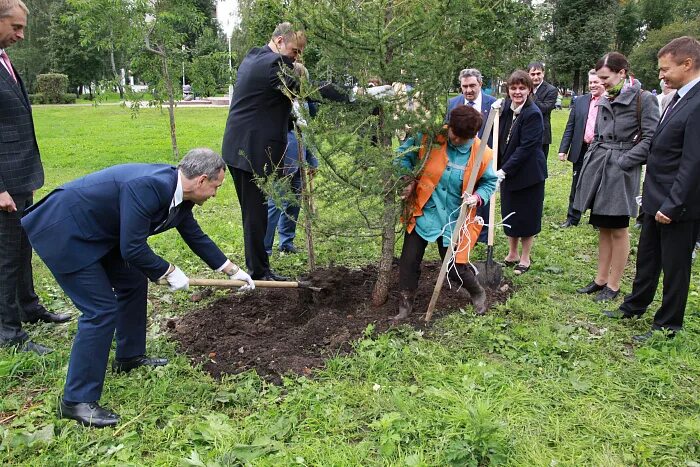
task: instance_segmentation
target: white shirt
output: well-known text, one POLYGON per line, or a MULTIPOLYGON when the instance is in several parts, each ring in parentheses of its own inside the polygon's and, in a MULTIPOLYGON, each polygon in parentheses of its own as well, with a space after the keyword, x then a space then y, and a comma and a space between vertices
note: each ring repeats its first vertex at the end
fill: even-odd
POLYGON ((169 210, 171 210, 175 207, 179 205, 183 202, 183 197, 182 174, 178 169, 178 178, 176 188, 169 210))
POLYGON ((700 83, 700 76, 697 77, 685 85, 677 91, 679 97, 680 95, 679 100, 683 98, 687 92, 691 90, 699 81, 700 83))
MULTIPOLYGON (((474 103, 473 107, 478 111, 481 112, 482 107, 482 94, 480 91, 479 94, 475 100, 473 101, 474 103)), ((469 100, 466 98, 464 98, 464 105, 469 105, 469 100)))

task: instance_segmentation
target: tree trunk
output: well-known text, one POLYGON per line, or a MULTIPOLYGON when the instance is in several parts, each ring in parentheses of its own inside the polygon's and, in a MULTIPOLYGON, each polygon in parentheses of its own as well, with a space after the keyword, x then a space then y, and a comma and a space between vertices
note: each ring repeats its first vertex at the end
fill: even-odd
POLYGON ((381 255, 379 263, 377 279, 374 286, 372 294, 372 302, 374 306, 380 306, 387 301, 391 280, 390 274, 393 261, 395 240, 396 238, 395 226, 396 222, 396 212, 395 195, 392 189, 384 197, 384 210, 382 218, 383 227, 381 255))
MULTIPOLYGON (((112 43, 110 43, 109 52, 110 63, 112 71, 117 83, 117 87, 120 95, 120 100, 124 100, 124 88, 121 83, 121 74, 117 72, 114 55, 114 48, 112 43)), ((112 37, 111 30, 110 31, 110 38, 112 37)))
MULTIPOLYGON (((386 181, 383 200, 381 256, 379 262, 377 279, 372 292, 372 304, 379 307, 387 301, 391 282, 390 278, 393 259, 396 234, 395 230, 396 218, 396 207, 394 187, 392 182, 394 177, 393 167, 388 166, 382 179, 386 181)), ((386 111, 381 105, 378 120, 378 128, 379 144, 391 151, 391 135, 387 134, 386 123, 386 111)), ((383 59, 384 64, 388 65, 392 63, 394 46, 388 41, 383 59)), ((389 0, 386 6, 384 21, 387 26, 393 19, 393 1, 389 0)))
POLYGON ((574 72, 573 79, 573 90, 578 94, 576 95, 581 95, 580 90, 580 69, 576 69, 574 72))
POLYGON ((161 57, 163 69, 163 73, 165 80, 169 101, 168 106, 170 125, 170 129, 171 143, 173 151, 173 156, 175 160, 179 160, 179 152, 177 144, 176 133, 175 115, 174 110, 175 106, 174 91, 173 84, 169 72, 167 57, 164 53, 161 57))
MULTIPOLYGON (((388 166, 383 180, 387 180, 383 202, 384 207, 382 218, 382 237, 381 254, 379 262, 377 279, 372 292, 372 302, 374 306, 380 306, 387 301, 391 280, 391 269, 393 261, 396 234, 395 230, 396 224, 396 196, 393 187, 392 181, 394 177, 392 166, 388 166)), ((379 127, 380 144, 391 150, 391 137, 386 134, 385 123, 385 110, 380 106, 378 127, 379 127)))
POLYGON ((295 124, 295 130, 297 138, 298 162, 301 178, 301 190, 302 206, 304 213, 304 224, 306 244, 308 255, 308 263, 309 271, 312 272, 315 270, 315 253, 313 240, 312 223, 312 209, 310 185, 306 164, 305 152, 301 133, 295 124))

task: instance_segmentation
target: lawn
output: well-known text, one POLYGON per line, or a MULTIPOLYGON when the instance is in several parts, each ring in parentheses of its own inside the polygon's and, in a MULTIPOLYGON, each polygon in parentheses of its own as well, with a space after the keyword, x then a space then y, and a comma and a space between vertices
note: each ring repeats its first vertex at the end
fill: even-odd
MULTIPOLYGON (((601 315, 602 307, 573 291, 593 278, 596 262, 596 234, 587 223, 573 229, 557 229, 565 216, 572 166, 558 161, 555 153, 569 111, 553 112, 553 135, 542 233, 536 238, 531 271, 519 278, 507 273, 517 290, 509 300, 479 319, 469 306, 435 322, 426 334, 405 327, 379 336, 369 330, 352 355, 333 358, 310 377, 289 376, 281 386, 269 384, 250 372, 215 380, 178 353, 162 326, 165 320, 203 306, 189 301, 186 292, 172 293, 153 285, 149 295, 148 353, 172 359, 169 366, 117 376, 108 371, 102 402, 123 417, 115 429, 91 430, 55 417, 56 402, 61 393, 76 319, 68 326, 27 325, 32 338, 57 350, 44 358, 0 349, 0 465, 181 465, 206 466, 263 465, 355 465, 672 466, 700 466, 700 406, 697 395, 700 377, 699 266, 694 267, 684 332, 673 340, 654 339, 643 345, 632 344, 631 336, 650 329, 651 314, 629 324, 611 321, 601 315)), ((166 112, 146 108, 134 119, 125 108, 107 105, 98 107, 35 107, 36 130, 46 171, 46 184, 38 196, 75 177, 110 165, 128 162, 172 162, 166 112)), ((195 211, 204 229, 234 261, 243 263, 241 221, 231 179, 227 179, 217 197, 195 211)), ((176 111, 180 150, 206 145, 219 150, 227 111, 220 108, 183 108, 176 111)), ((363 265, 377 260, 378 240, 317 236, 319 264, 363 265)), ((172 231, 150 240, 155 250, 193 276, 212 275, 172 231)), ((67 311, 78 316, 40 260, 35 258, 36 290, 51 311, 67 311)), ((305 257, 288 255, 271 259, 278 271, 298 276, 305 271, 305 257)), ((629 292, 634 271, 632 255, 622 289, 629 292)), ((499 231, 496 258, 505 255, 505 237, 499 231)), ((330 206, 320 206, 320 215, 332 220, 334 213, 330 206)), ((639 232, 631 228, 633 247, 639 232)), ((431 246, 428 258, 437 257, 431 246)))

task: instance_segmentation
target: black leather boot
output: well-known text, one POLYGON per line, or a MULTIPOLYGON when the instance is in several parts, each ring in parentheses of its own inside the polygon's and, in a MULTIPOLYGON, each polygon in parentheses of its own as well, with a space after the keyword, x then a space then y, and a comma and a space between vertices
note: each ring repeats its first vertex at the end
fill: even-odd
POLYGON ((484 288, 479 283, 473 271, 469 270, 465 277, 463 286, 469 294, 476 313, 478 315, 484 315, 488 310, 486 303, 486 294, 484 288))
POLYGON ((402 290, 404 291, 400 291, 399 306, 399 313, 390 319, 396 321, 402 320, 407 318, 412 311, 414 303, 415 297, 415 291, 402 290))

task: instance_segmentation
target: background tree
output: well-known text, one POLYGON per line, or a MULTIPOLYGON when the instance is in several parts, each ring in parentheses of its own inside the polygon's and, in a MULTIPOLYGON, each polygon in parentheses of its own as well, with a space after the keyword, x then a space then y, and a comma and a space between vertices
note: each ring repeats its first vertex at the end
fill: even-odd
POLYGON ((615 14, 616 0, 559 0, 554 3, 552 14, 552 28, 547 40, 550 69, 556 70, 560 75, 567 74, 571 75, 573 89, 580 90, 582 86, 582 76, 586 76, 587 72, 604 53, 610 50, 611 45, 615 39, 615 23, 611 24, 610 17, 615 14))
POLYGON ((67 2, 63 1, 57 4, 57 13, 49 27, 49 32, 44 41, 48 44, 46 55, 52 71, 65 74, 69 77, 69 87, 71 91, 80 94, 82 85, 86 85, 92 99, 92 88, 90 83, 97 83, 108 76, 109 70, 108 62, 105 56, 95 44, 88 43, 80 46, 81 39, 80 24, 74 20, 77 12, 73 6, 67 2))
POLYGON ((136 20, 131 23, 142 36, 143 46, 135 56, 135 68, 148 83, 153 91, 156 101, 163 102, 162 95, 167 96, 171 142, 174 158, 179 160, 179 150, 177 144, 175 114, 175 102, 176 94, 181 96, 182 90, 176 91, 173 69, 179 69, 179 65, 185 61, 187 48, 185 43, 189 36, 195 37, 201 33, 206 21, 204 15, 187 0, 142 0, 138 5, 136 20))
POLYGON ((692 21, 681 21, 670 23, 658 30, 650 31, 647 36, 646 40, 641 43, 637 46, 629 57, 634 75, 641 81, 646 89, 651 89, 658 88, 659 78, 658 79, 657 53, 662 47, 675 38, 687 35, 698 37, 698 32, 700 32, 700 19, 696 18, 692 21))
POLYGON ((136 8, 136 4, 128 0, 67 0, 72 9, 72 14, 65 17, 66 24, 77 24, 80 32, 80 39, 79 46, 85 49, 94 48, 106 54, 111 72, 112 81, 119 91, 120 98, 124 100, 124 88, 122 81, 121 69, 129 69, 127 58, 137 39, 137 31, 132 25, 140 21, 139 17, 140 11, 136 8))
POLYGON ((14 46, 11 53, 13 64, 18 69, 27 88, 32 92, 35 87, 37 75, 50 71, 50 64, 46 59, 47 45, 45 39, 49 34, 49 28, 63 0, 26 0, 26 4, 30 12, 28 16, 24 40, 14 46))

